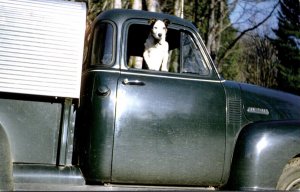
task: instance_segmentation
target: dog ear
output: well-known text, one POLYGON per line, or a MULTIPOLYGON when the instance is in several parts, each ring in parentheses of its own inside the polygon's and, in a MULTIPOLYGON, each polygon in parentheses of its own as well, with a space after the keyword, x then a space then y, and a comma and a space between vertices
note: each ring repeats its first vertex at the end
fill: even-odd
POLYGON ((170 20, 166 19, 163 20, 163 21, 166 27, 168 27, 169 23, 170 25, 170 20))
POLYGON ((148 23, 151 25, 155 25, 153 24, 158 20, 154 18, 150 18, 152 19, 149 19, 148 23))

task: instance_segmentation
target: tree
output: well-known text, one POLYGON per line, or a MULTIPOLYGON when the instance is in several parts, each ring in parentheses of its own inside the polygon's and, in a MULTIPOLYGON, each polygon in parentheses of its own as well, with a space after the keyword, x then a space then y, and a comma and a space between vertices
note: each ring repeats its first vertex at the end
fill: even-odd
MULTIPOLYGON (((192 1, 185 1, 184 14, 184 18, 194 22, 198 29, 205 43, 207 48, 215 63, 218 69, 221 71, 223 70, 223 64, 229 66, 228 62, 232 59, 229 57, 234 57, 233 60, 237 59, 238 55, 234 55, 236 47, 235 46, 244 35, 256 29, 268 20, 273 14, 277 7, 278 3, 270 3, 269 6, 272 6, 270 11, 259 17, 261 18, 257 21, 256 17, 257 13, 253 9, 258 2, 269 2, 274 0, 262 0, 258 1, 254 0, 250 1, 246 0, 196 0, 192 1), (239 6, 243 5, 241 13, 245 15, 240 15, 241 18, 244 18, 244 21, 238 20, 234 21, 238 23, 231 22, 230 15, 239 6), (255 20, 255 22, 247 23, 246 27, 239 29, 235 29, 234 26, 242 24, 247 21, 252 21, 255 20)), ((233 72, 236 74, 239 72, 233 72)))
MULTIPOLYGON (((132 8, 132 6, 136 6, 143 0, 124 1, 120 0, 105 0, 101 1, 97 0, 78 0, 76 1, 81 1, 87 3, 87 29, 88 29, 93 21, 96 17, 98 15, 102 12, 109 9, 118 8, 132 8), (129 3, 133 1, 133 5, 129 3), (130 6, 127 5, 130 4, 130 6)), ((133 7, 135 8, 137 7, 133 7)))
MULTIPOLYGON (((236 37, 223 44, 224 47, 222 52, 219 53, 218 60, 216 60, 220 63, 222 63, 223 59, 227 57, 228 53, 230 53, 230 52, 239 41, 245 35, 250 32, 253 31, 259 27, 263 24, 272 16, 276 9, 279 3, 279 2, 275 3, 270 12, 263 16, 260 20, 256 21, 255 22, 256 18, 257 20, 256 11, 251 10, 256 6, 251 4, 255 3, 255 1, 246 1, 240 0, 240 2, 237 0, 233 0, 230 2, 232 2, 229 6, 227 13, 231 13, 236 7, 238 3, 243 3, 244 5, 242 8, 242 15, 239 15, 240 18, 244 17, 244 15, 248 15, 244 20, 249 22, 250 21, 251 22, 247 24, 245 28, 240 29, 240 31, 238 32, 236 37)), ((226 29, 231 27, 235 25, 235 23, 230 22, 224 27, 225 28, 221 31, 226 32, 226 29)), ((242 25, 244 21, 239 21, 239 18, 236 22, 240 25, 242 25)), ((270 0, 268 0, 262 0, 259 2, 266 2, 270 0)))
POLYGON ((246 82, 259 85, 261 86, 273 88, 277 85, 276 81, 278 64, 278 60, 276 56, 276 51, 268 38, 259 36, 257 32, 249 35, 242 39, 241 43, 243 44, 244 49, 242 54, 244 58, 243 61, 245 61, 244 66, 244 77, 246 82))
POLYGON ((300 4, 299 0, 281 0, 280 3, 280 11, 278 17, 278 29, 273 30, 276 36, 275 39, 270 38, 272 43, 277 50, 277 56, 279 60, 280 64, 278 76, 278 87, 279 89, 293 93, 299 94, 300 86, 300 8, 300 4))

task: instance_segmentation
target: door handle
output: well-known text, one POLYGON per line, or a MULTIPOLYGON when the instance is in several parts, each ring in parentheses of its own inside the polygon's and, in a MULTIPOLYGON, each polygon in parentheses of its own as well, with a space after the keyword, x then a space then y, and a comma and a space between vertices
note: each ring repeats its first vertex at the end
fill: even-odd
POLYGON ((124 85, 132 85, 143 86, 146 84, 144 82, 137 80, 128 80, 127 78, 123 80, 122 83, 124 85))

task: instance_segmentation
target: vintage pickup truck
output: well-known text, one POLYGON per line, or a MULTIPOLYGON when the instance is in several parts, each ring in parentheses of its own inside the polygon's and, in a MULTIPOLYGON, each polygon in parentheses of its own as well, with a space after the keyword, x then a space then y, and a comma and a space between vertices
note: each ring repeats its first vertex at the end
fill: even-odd
MULTIPOLYGON (((187 21, 171 15, 142 11, 121 9, 105 11, 96 18, 85 39, 86 50, 83 57, 82 74, 80 79, 81 87, 69 94, 68 85, 73 83, 66 78, 72 75, 73 68, 61 67, 70 59, 60 60, 62 56, 49 55, 41 51, 34 59, 41 59, 33 65, 28 59, 25 51, 22 55, 15 53, 9 59, 7 54, 14 52, 5 48, 12 44, 7 43, 9 38, 0 35, 0 49, 0 189, 5 190, 105 190, 109 191, 120 190, 197 190, 201 189, 234 190, 291 190, 300 188, 300 97, 295 95, 247 84, 224 80, 218 73, 194 25, 187 21), (169 19, 167 38, 169 45, 168 72, 147 70, 142 68, 142 56, 145 40, 150 32, 148 22, 150 18, 169 19), (19 77, 19 69, 14 68, 17 64, 31 67, 30 73, 23 72, 19 77), (31 75, 31 84, 25 79, 25 75, 31 75), (52 90, 51 84, 55 84, 57 91, 52 90), (14 77, 14 84, 10 85, 12 80, 6 80, 14 77), (75 95, 80 89, 80 97, 75 95), (24 79, 17 82, 16 77, 24 79), (47 76, 47 72, 52 73, 51 77, 47 76), (51 61, 56 64, 51 68, 51 61)), ((81 53, 83 48, 77 48, 81 53)))

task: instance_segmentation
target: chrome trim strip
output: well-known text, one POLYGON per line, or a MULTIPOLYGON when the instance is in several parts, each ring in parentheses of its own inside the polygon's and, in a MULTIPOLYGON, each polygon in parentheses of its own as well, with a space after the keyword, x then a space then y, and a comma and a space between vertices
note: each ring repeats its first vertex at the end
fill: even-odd
POLYGON ((182 77, 170 76, 162 75, 152 74, 133 72, 119 71, 103 69, 95 69, 88 72, 102 72, 115 73, 119 73, 127 75, 144 76, 150 77, 165 78, 171 79, 188 80, 194 81, 207 82, 211 82, 216 83, 225 82, 225 80, 218 80, 200 79, 188 77, 182 77))

